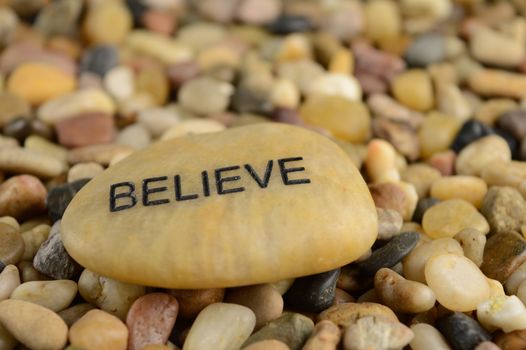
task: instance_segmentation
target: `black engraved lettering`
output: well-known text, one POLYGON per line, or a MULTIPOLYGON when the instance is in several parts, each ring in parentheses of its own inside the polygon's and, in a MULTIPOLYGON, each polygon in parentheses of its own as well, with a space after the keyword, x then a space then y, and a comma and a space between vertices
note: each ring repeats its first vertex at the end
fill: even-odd
POLYGON ((306 184, 311 182, 310 179, 295 179, 293 180, 289 179, 288 174, 294 172, 300 172, 305 170, 305 167, 287 168, 285 163, 303 160, 303 157, 294 157, 290 158, 279 159, 278 162, 282 179, 285 185, 306 184))
POLYGON ((110 206, 110 212, 115 212, 131 208, 136 205, 137 201, 135 193, 135 185, 131 182, 119 182, 121 183, 112 184, 110 187, 110 198, 109 202, 110 206), (121 198, 130 198, 130 203, 118 206, 116 205, 117 199, 121 198), (116 194, 116 192, 118 187, 127 187, 128 191, 116 194))
POLYGON ((264 176, 262 180, 250 164, 245 164, 244 166, 245 168, 254 180, 256 181, 260 188, 265 188, 268 186, 273 166, 273 160, 269 160, 267 164, 267 165, 264 176))
POLYGON ((203 188, 203 195, 206 197, 210 196, 210 189, 208 173, 207 171, 203 171, 201 174, 202 178, 203 188))
POLYGON ((174 178, 175 190, 176 201, 181 201, 190 200, 198 198, 198 194, 192 194, 184 195, 182 194, 181 183, 181 179, 180 175, 176 175, 174 178))
POLYGON ((240 187, 228 189, 224 189, 223 184, 226 182, 231 182, 236 181, 242 179, 239 175, 228 177, 222 178, 222 172, 225 172, 240 169, 240 166, 231 166, 229 167, 220 168, 214 170, 217 190, 217 193, 220 195, 231 193, 241 192, 245 190, 245 187, 240 187))
POLYGON ((166 186, 151 188, 149 188, 149 184, 154 182, 163 181, 167 180, 167 176, 162 176, 160 177, 156 177, 144 179, 142 182, 142 191, 143 195, 142 198, 142 202, 144 206, 150 206, 164 204, 169 203, 169 199, 165 199, 149 200, 149 195, 153 193, 163 192, 167 190, 166 186))

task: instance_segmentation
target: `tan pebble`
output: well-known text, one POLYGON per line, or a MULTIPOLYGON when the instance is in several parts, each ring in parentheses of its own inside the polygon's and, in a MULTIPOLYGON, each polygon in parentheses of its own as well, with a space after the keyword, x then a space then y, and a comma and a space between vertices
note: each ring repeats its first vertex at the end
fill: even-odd
POLYGON ((451 1, 447 0, 436 0, 431 2, 424 0, 402 0, 400 6, 401 4, 401 10, 409 15, 409 17, 424 16, 432 20, 432 22, 445 18, 451 14, 453 7, 451 1))
POLYGON ((52 223, 49 217, 45 216, 38 216, 31 219, 25 221, 20 224, 20 231, 23 232, 30 230, 42 224, 51 225, 52 223))
POLYGON ((486 220, 477 210, 472 204, 462 199, 448 199, 428 209, 424 214, 422 223, 426 234, 433 238, 452 237, 465 228, 474 228, 486 235, 489 231, 489 226, 486 220))
POLYGON ((56 280, 54 281, 36 281, 26 282, 17 287, 12 293, 10 298, 13 299, 31 302, 42 306, 57 312, 68 307, 77 293, 77 285, 74 281, 66 280, 56 280))
POLYGON ((1 217, 0 218, 0 223, 4 223, 9 225, 18 230, 20 230, 20 225, 17 220, 13 217, 9 216, 3 216, 1 217))
POLYGON ((5 350, 14 350, 18 342, 0 323, 0 349, 5 350))
POLYGON ((69 169, 67 176, 67 181, 70 183, 81 179, 92 178, 101 173, 104 169, 100 164, 92 162, 87 162, 85 163, 80 163, 75 165, 69 169))
POLYGON ((526 163, 519 161, 496 161, 489 163, 482 169, 481 176, 484 181, 490 186, 508 186, 518 188, 522 195, 526 198, 526 192, 521 190, 521 185, 526 179, 526 163))
POLYGON ((506 99, 498 98, 496 99, 491 99, 482 103, 477 109, 475 113, 475 119, 476 119, 488 125, 494 125, 495 121, 502 115, 507 112, 512 111, 518 108, 518 104, 512 99, 506 99))
POLYGON ((278 79, 274 82, 270 96, 270 100, 274 106, 284 108, 291 108, 293 109, 298 107, 300 99, 300 94, 298 89, 291 80, 283 79, 278 79))
POLYGON ((422 283, 426 283, 425 274, 425 265, 430 258, 436 255, 445 254, 445 253, 456 254, 462 256, 463 252, 461 245, 455 240, 451 238, 439 238, 426 243, 424 243, 414 248, 403 260, 403 273, 405 278, 422 283))
POLYGON ((328 64, 328 68, 329 72, 343 74, 352 74, 354 70, 354 58, 350 50, 343 48, 339 49, 332 55, 328 64))
POLYGON ((94 162, 103 165, 109 165, 112 159, 118 156, 124 157, 134 152, 135 150, 129 146, 113 144, 109 144, 107 145, 96 145, 81 147, 70 151, 68 155, 68 162, 72 164, 84 163, 89 162, 94 162))
POLYGON ((67 155, 68 151, 65 148, 37 135, 32 135, 25 139, 24 144, 24 148, 28 150, 38 152, 43 154, 54 158, 60 161, 65 164, 67 163, 67 155))
POLYGON ((66 344, 68 328, 59 316, 50 310, 41 306, 28 302, 17 300, 5 300, 0 303, 0 323, 19 341, 31 349, 40 349, 59 350, 64 348, 66 344))
POLYGON ((7 265, 0 274, 0 301, 8 299, 14 289, 15 290, 20 284, 20 277, 18 268, 14 265, 7 265))
POLYGON ((384 182, 396 182, 400 180, 400 174, 396 166, 396 151, 393 146, 384 140, 375 139, 368 143, 367 153, 365 161, 365 165, 369 179, 373 182, 379 183, 384 182))
POLYGON ((338 326, 332 322, 328 320, 324 320, 319 322, 315 325, 314 330, 309 338, 301 350, 336 350, 341 338, 341 332, 338 326))
POLYGON ((256 330, 260 328, 270 321, 280 317, 283 311, 283 299, 278 291, 269 284, 262 284, 264 285, 259 285, 237 288, 229 290, 224 302, 233 303, 247 307, 253 311, 256 317, 256 323, 255 328, 256 330))
POLYGON ((182 121, 176 124, 164 132, 161 137, 161 140, 166 140, 189 135, 210 133, 223 131, 227 128, 222 124, 218 122, 211 119, 191 119, 182 121))
POLYGON ((433 89, 430 77, 425 70, 413 69, 400 74, 394 78, 391 84, 391 88, 396 99, 409 108, 419 111, 426 111, 432 108, 434 104, 433 89))
POLYGON ((463 122, 468 120, 473 114, 473 108, 458 86, 451 83, 442 83, 437 86, 437 106, 438 110, 446 115, 449 115, 463 122))
POLYGON ((11 93, 5 92, 0 92, 0 126, 2 127, 9 122, 14 119, 20 116, 29 115, 31 110, 29 103, 23 98, 11 93))
POLYGON ((163 105, 166 101, 168 97, 169 91, 169 84, 166 75, 164 71, 164 67, 157 65, 152 65, 142 69, 139 73, 136 78, 136 91, 140 93, 145 93, 151 96, 153 101, 157 105, 163 105))
POLYGON ((418 133, 421 147, 421 153, 423 158, 426 159, 430 158, 433 154, 448 150, 449 147, 461 126, 460 121, 453 117, 447 116, 437 113, 430 113, 424 121, 418 133))
POLYGON ((459 242, 462 247, 465 256, 474 262, 477 266, 481 266, 483 259, 484 248, 486 243, 486 236, 479 231, 473 228, 466 228, 456 234, 453 238, 459 242))
POLYGON ((522 74, 515 73, 494 69, 480 69, 472 72, 468 78, 468 84, 474 92, 486 96, 500 96, 520 99, 525 97, 526 93, 526 77, 522 74))
POLYGON ((391 309, 381 304, 368 302, 361 302, 359 303, 344 303, 332 306, 318 315, 318 320, 329 320, 341 327, 347 327, 357 320, 367 316, 382 316, 394 322, 399 320, 391 309))
POLYGON ((343 343, 346 350, 381 349, 400 349, 406 346, 413 339, 414 335, 412 331, 406 326, 400 322, 396 322, 388 318, 380 316, 366 316, 355 321, 345 330, 343 343))
POLYGON ((272 339, 270 340, 264 340, 253 343, 248 346, 243 348, 243 350, 289 350, 289 347, 284 343, 278 340, 272 339))
POLYGON ((46 178, 58 176, 65 170, 65 165, 60 161, 50 156, 30 150, 19 148, 0 148, 0 169, 10 173, 16 173, 29 174, 46 178))
POLYGON ((440 178, 434 181, 431 187, 430 196, 442 200, 457 198, 463 199, 473 204, 476 208, 480 209, 483 200, 488 188, 485 182, 478 177, 465 175, 457 175, 455 176, 449 176, 440 178))
POLYGON ((10 225, 4 223, 0 223, 0 261, 6 264, 16 264, 20 261, 23 256, 24 252, 24 241, 18 230, 10 225))
POLYGON ((399 103, 391 97, 387 95, 379 93, 375 93, 368 97, 367 102, 368 106, 371 110, 372 114, 380 117, 387 118, 396 122, 403 123, 409 125, 411 128, 416 129, 422 124, 424 117, 420 112, 413 111, 399 103))
POLYGON ((415 188, 417 192, 419 198, 423 198, 427 196, 432 185, 435 180, 439 179, 441 175, 439 171, 434 168, 433 167, 423 163, 416 163, 408 166, 408 167, 401 171, 401 179, 406 182, 412 184, 415 188))
POLYGON ((378 220, 378 239, 386 240, 391 238, 395 235, 399 233, 403 223, 403 219, 401 215, 396 210, 380 208, 376 208, 377 212, 378 220))
POLYGON ((21 236, 24 241, 24 252, 22 256, 23 260, 32 260, 34 257, 40 246, 47 238, 49 234, 50 230, 50 226, 46 224, 41 224, 22 232, 21 236))
POLYGON ((70 307, 59 312, 58 311, 58 315, 63 319, 66 324, 70 327, 79 319, 87 313, 87 312, 95 308, 90 304, 86 303, 82 303, 70 307))
POLYGON ((477 140, 465 147, 459 154, 455 163, 455 167, 458 174, 481 176, 482 170, 489 166, 494 162, 498 161, 502 161, 506 162, 511 160, 511 152, 507 143, 504 139, 496 135, 490 135, 477 140))
POLYGON ((33 105, 38 105, 49 100, 73 91, 76 84, 74 77, 66 73, 62 70, 52 65, 41 63, 35 63, 31 62, 20 64, 9 77, 7 84, 7 91, 13 94, 21 97, 33 105), (51 80, 54 84, 48 84, 51 80))
POLYGON ((168 340, 176 320, 178 309, 178 303, 176 299, 168 294, 164 293, 151 293, 139 298, 134 302, 127 315, 126 322, 129 331, 128 346, 127 350, 141 350, 146 344, 165 344, 168 340))
POLYGON ((190 47, 180 41, 176 41, 163 35, 143 30, 133 30, 126 38, 126 45, 133 50, 143 54, 149 55, 154 57, 166 64, 176 64, 189 61, 193 58, 194 52, 190 47))
POLYGON ((109 95, 102 90, 94 88, 89 88, 70 93, 53 99, 40 106, 37 111, 38 118, 48 124, 54 124, 60 120, 75 116, 87 112, 99 112, 111 115, 115 112, 116 108, 115 104, 109 95))
POLYGON ((88 350, 123 350, 127 349, 128 330, 123 322, 116 317, 106 312, 96 309, 88 312, 76 322, 71 327, 69 331, 69 338, 71 345, 88 350))
POLYGON ((105 277, 99 275, 89 270, 85 269, 81 275, 78 282, 78 287, 80 295, 87 301, 95 305, 103 310, 124 320, 130 308, 136 299, 145 294, 145 287, 121 282, 105 277))
POLYGON ((8 215, 19 219, 23 219, 33 215, 41 213, 45 210, 45 202, 47 194, 47 190, 39 179, 30 175, 21 175, 11 177, 0 185, 0 215, 8 215))
POLYGON ((222 302, 225 294, 225 289, 211 289, 189 290, 183 290, 181 289, 177 290, 173 289, 168 292, 176 298, 179 303, 179 314, 185 318, 195 318, 199 313, 202 310, 207 306, 214 303, 218 303, 222 302))
POLYGON ((119 2, 113 2, 96 2, 90 3, 83 25, 83 33, 87 40, 92 44, 114 44, 122 42, 132 27, 132 16, 127 7, 123 4, 119 2), (113 24, 110 31, 106 26, 107 22, 113 24))
POLYGON ((20 272, 21 278, 23 283, 34 281, 40 281, 47 280, 48 278, 37 271, 34 267, 31 261, 21 261, 21 262, 17 264, 17 266, 20 272))
POLYGON ((411 350, 426 350, 430 349, 437 350, 452 350, 448 344, 445 339, 439 331, 430 324, 423 323, 419 323, 413 325, 410 327, 414 334, 415 335, 413 339, 410 343, 411 350))
POLYGON ((480 270, 472 261, 465 257, 453 254, 442 254, 431 257, 425 265, 425 278, 428 285, 434 292, 439 303, 450 310, 463 312, 475 310, 478 304, 488 298, 490 294, 490 289, 485 276, 480 270))
POLYGON ((385 304, 395 311, 407 313, 419 313, 424 312, 432 308, 435 304, 436 299, 432 290, 428 287, 425 284, 405 279, 394 271, 387 268, 382 268, 376 272, 374 279, 375 289, 376 293, 385 304))
POLYGON ((285 294, 292 285, 294 283, 295 279, 291 278, 292 279, 286 279, 271 283, 269 284, 278 291, 281 295, 285 294))
POLYGON ((365 4, 364 9, 364 14, 366 25, 366 35, 370 40, 377 41, 396 36, 402 31, 402 19, 397 4, 388 0, 376 0, 365 4))
POLYGON ((488 28, 481 28, 474 32, 470 39, 470 50, 474 58, 481 62, 481 63, 511 68, 518 65, 523 59, 525 55, 525 49, 519 40, 504 34, 488 28))

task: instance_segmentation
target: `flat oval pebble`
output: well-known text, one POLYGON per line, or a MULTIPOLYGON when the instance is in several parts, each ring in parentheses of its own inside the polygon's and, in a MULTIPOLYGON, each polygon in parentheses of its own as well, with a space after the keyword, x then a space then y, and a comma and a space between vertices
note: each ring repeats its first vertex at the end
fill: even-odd
POLYGON ((70 305, 77 293, 77 286, 76 282, 69 280, 54 280, 52 281, 34 281, 26 282, 18 286, 11 294, 10 299, 22 300, 34 303, 43 306, 56 312, 60 311, 66 308, 70 305))
POLYGON ((209 288, 261 283, 326 271, 346 264, 356 259, 369 249, 377 235, 376 209, 363 180, 347 155, 325 137, 304 129, 285 125, 259 124, 212 134, 184 137, 157 143, 149 148, 131 155, 90 181, 72 200, 62 220, 62 232, 64 244, 69 254, 82 265, 105 276, 132 283, 172 288, 209 288), (174 154, 173 149, 186 150, 174 154))
POLYGON ((450 310, 463 312, 468 311, 475 310, 478 304, 488 298, 490 294, 490 289, 485 276, 473 262, 465 257, 453 254, 442 254, 430 258, 425 265, 425 278, 428 285, 434 292, 439 303, 450 310))
POLYGON ((474 176, 462 175, 457 175, 455 176, 448 176, 442 177, 433 182, 430 189, 430 194, 431 196, 440 200, 445 200, 455 198, 461 198, 473 204, 476 208, 480 208, 488 187, 486 183, 481 179, 474 176))

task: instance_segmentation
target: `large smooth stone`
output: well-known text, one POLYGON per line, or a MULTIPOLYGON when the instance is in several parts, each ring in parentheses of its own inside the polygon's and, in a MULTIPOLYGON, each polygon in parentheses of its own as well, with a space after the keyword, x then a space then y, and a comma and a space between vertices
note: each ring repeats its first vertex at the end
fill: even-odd
POLYGON ((318 273, 339 267, 355 260, 371 247, 377 236, 377 221, 374 203, 360 174, 346 154, 328 138, 302 128, 270 123, 236 128, 219 133, 188 136, 157 143, 124 159, 90 181, 72 200, 62 219, 63 243, 69 254, 82 265, 105 276, 130 283, 180 289, 226 287, 262 283, 318 273))

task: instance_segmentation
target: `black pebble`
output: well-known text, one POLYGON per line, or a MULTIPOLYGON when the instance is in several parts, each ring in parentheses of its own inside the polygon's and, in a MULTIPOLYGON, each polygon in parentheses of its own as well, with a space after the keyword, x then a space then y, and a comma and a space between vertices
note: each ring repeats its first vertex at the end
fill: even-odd
POLYGON ((274 21, 267 25, 267 30, 275 34, 281 35, 285 35, 296 32, 304 32, 309 31, 313 29, 313 25, 306 17, 294 15, 284 15, 279 17, 274 21))
POLYGON ((47 139, 51 139, 53 135, 51 128, 39 120, 27 117, 21 116, 12 120, 5 124, 2 130, 4 135, 17 139, 19 142, 23 142, 26 138, 32 135, 37 135, 43 137, 47 139))
POLYGON ((3 271, 6 266, 1 260, 0 263, 0 273, 3 271))
POLYGON ((472 119, 465 122, 460 129, 450 147, 453 150, 458 153, 465 147, 469 144, 478 139, 495 133, 490 127, 483 123, 476 120, 472 119))
POLYGON ((356 264, 358 268, 364 273, 370 276, 374 275, 378 270, 384 267, 392 267, 402 260, 416 245, 420 237, 418 233, 414 232, 404 232, 394 237, 386 244, 380 248, 373 251, 369 258, 356 264))
POLYGON ((428 197, 418 200, 417 205, 414 212, 412 220, 417 223, 421 223, 424 215, 425 211, 440 202, 438 199, 431 197, 428 197))
POLYGON ((83 56, 81 60, 80 67, 81 72, 91 72, 99 75, 100 76, 104 76, 109 70, 118 65, 119 61, 118 53, 116 48, 111 45, 99 45, 88 50, 83 56))
POLYGON ((70 183, 57 186, 52 188, 49 192, 46 201, 47 206, 49 215, 54 222, 61 219, 67 207, 75 195, 90 179, 81 179, 70 183))
POLYGON ((131 13, 133 18, 134 26, 140 26, 141 22, 141 20, 144 14, 148 9, 148 7, 140 0, 126 0, 126 4, 131 13))
POLYGON ((454 350, 473 350, 479 344, 485 341, 489 341, 491 338, 489 334, 482 327, 479 323, 470 317, 460 312, 456 312, 447 316, 437 320, 436 325, 438 329, 444 336, 453 349, 454 350))
POLYGON ((335 290, 339 275, 340 275, 340 269, 336 269, 325 272, 296 279, 294 283, 284 296, 284 299, 287 306, 300 311, 317 313, 331 306, 335 297, 335 290))

